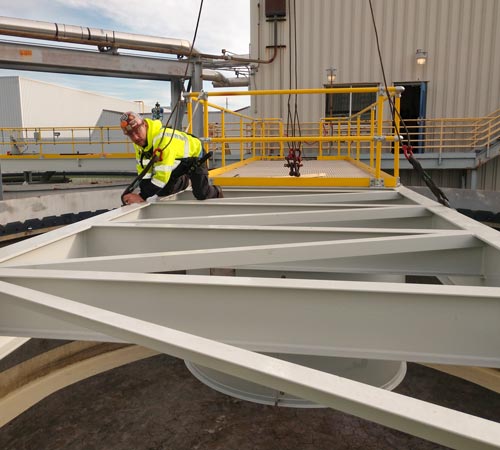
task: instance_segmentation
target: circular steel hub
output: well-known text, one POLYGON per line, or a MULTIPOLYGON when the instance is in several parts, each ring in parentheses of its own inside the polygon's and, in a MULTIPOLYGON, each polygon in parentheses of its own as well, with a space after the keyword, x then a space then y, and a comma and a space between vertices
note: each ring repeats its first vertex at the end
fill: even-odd
MULTIPOLYGON (((266 355, 283 360, 316 369, 356 381, 389 390, 393 389, 401 383, 406 373, 406 362, 318 356, 270 353, 266 355)), ((217 391, 244 400, 262 404, 300 408, 320 408, 324 406, 276 390, 211 369, 185 361, 187 368, 198 380, 217 391)))

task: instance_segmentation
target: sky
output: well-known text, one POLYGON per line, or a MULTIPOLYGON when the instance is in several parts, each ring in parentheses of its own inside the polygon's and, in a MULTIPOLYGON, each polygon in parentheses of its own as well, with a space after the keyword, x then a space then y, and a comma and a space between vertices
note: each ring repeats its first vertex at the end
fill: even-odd
MULTIPOLYGON (((122 0, 22 0, 12 1, 0 0, 0 16, 34 20, 152 36, 187 40, 192 43, 201 0, 144 0, 140 1, 122 0)), ((220 55, 223 48, 238 54, 249 54, 250 28, 250 0, 204 0, 198 31, 194 47, 204 53, 220 55)), ((170 83, 156 81, 74 75, 0 69, 0 76, 11 76, 15 75, 133 101, 143 101, 147 105, 153 105, 158 101, 163 105, 170 105, 170 83)), ((248 101, 246 97, 227 97, 218 103, 233 109, 245 106, 248 101)), ((0 40, 13 40, 20 43, 22 38, 0 35, 0 40)), ((60 43, 36 40, 37 44, 48 43, 53 46, 60 43)), ((205 83, 205 89, 213 90, 211 83, 205 83)))

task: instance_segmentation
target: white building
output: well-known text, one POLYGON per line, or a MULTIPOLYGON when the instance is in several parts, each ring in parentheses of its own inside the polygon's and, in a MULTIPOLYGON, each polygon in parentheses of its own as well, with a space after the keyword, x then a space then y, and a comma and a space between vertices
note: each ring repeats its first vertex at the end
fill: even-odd
POLYGON ((118 125, 118 123, 103 123, 103 110, 121 112, 129 110, 137 110, 139 106, 136 102, 123 100, 94 93, 70 88, 17 76, 0 77, 0 91, 2 100, 0 104, 0 128, 28 128, 51 127, 84 127, 104 125, 118 125))

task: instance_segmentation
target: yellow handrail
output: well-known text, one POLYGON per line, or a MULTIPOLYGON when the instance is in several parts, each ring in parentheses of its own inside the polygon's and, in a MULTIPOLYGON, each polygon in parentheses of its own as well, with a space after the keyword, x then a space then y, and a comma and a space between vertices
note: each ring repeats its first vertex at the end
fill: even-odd
MULTIPOLYGON (((193 103, 198 101, 203 114, 204 147, 220 153, 218 160, 223 167, 229 162, 226 154, 239 147, 240 162, 250 158, 284 159, 286 146, 297 142, 302 149, 318 159, 349 158, 357 162, 364 158, 370 161, 366 165, 373 170, 375 178, 382 178, 381 165, 382 157, 393 159, 394 177, 399 177, 399 140, 395 130, 405 138, 409 136, 414 147, 432 153, 484 151, 488 158, 492 146, 500 137, 500 108, 485 117, 461 118, 430 118, 400 123, 398 113, 395 117, 395 125, 387 116, 387 95, 377 87, 349 88, 335 88, 210 92, 205 97, 195 93, 189 94, 187 105, 188 131, 192 133, 193 103), (376 93, 376 102, 351 116, 322 118, 314 123, 301 123, 300 135, 287 136, 282 118, 260 118, 227 109, 207 100, 219 96, 243 96, 337 94, 343 93, 376 93), (220 113, 220 124, 210 124, 209 108, 220 113), (338 151, 333 154, 334 142, 338 151), (329 144, 327 153, 325 143, 329 144)), ((41 158, 54 159, 112 157, 134 158, 135 154, 131 143, 117 127, 70 127, 0 128, 0 158, 41 158)), ((399 109, 400 102, 397 87, 390 87, 387 92, 395 98, 395 108, 399 109)))

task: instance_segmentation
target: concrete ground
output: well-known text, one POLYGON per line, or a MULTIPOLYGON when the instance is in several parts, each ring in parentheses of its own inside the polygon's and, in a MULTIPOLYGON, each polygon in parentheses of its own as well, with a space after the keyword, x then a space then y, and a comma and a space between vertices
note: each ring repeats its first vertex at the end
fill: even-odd
MULTIPOLYGON (((0 429, 0 450, 182 450, 186 449, 291 450, 355 450, 402 449, 437 450, 445 447, 330 409, 293 409, 259 405, 235 399, 212 390, 193 378, 182 361, 167 355, 158 355, 90 378, 51 395, 0 429)), ((500 395, 468 382, 416 364, 408 364, 407 376, 396 392, 492 420, 500 422, 500 395)), ((32 340, 0 363, 2 370, 38 353, 60 344, 62 341, 32 340)))

